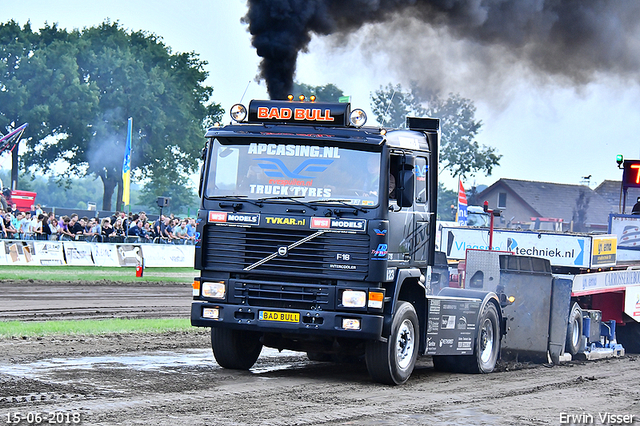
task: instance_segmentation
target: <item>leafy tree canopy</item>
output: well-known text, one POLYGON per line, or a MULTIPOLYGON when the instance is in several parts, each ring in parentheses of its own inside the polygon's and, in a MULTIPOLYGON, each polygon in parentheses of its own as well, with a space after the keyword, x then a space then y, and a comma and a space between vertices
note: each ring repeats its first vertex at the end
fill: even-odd
MULTIPOLYGON (((210 102, 213 89, 204 84, 206 62, 200 60, 195 52, 173 53, 156 34, 127 31, 118 24, 107 21, 98 26, 69 32, 47 23, 39 32, 34 32, 28 23, 22 27, 13 21, 0 25, 0 126, 13 127, 24 122, 31 123, 24 135, 28 149, 23 158, 24 164, 47 173, 62 160, 68 166, 63 175, 99 176, 103 183, 103 209, 110 210, 113 191, 118 187, 117 206, 122 200, 121 178, 128 116, 133 118, 131 169, 137 179, 148 178, 154 181, 171 169, 176 177, 183 177, 197 170, 205 123, 218 121, 224 112, 219 105, 210 102)), ((166 184, 176 185, 175 180, 166 184)))
POLYGON ((480 172, 490 175, 494 166, 498 166, 501 156, 496 153, 495 148, 480 145, 475 139, 482 125, 481 121, 476 121, 475 116, 476 109, 472 101, 462 97, 458 94, 450 94, 446 99, 430 94, 422 94, 414 85, 411 90, 405 91, 400 84, 394 86, 390 84, 385 88, 381 87, 371 95, 372 109, 379 123, 384 126, 400 128, 405 127, 406 117, 410 115, 440 118, 441 133, 440 158, 440 171, 448 170, 453 177, 468 177, 480 172))
POLYGON ((340 97, 343 96, 343 91, 333 84, 328 84, 324 86, 312 86, 307 84, 294 82, 293 95, 296 97, 301 94, 306 96, 307 98, 312 95, 316 95, 316 102, 338 102, 340 97))

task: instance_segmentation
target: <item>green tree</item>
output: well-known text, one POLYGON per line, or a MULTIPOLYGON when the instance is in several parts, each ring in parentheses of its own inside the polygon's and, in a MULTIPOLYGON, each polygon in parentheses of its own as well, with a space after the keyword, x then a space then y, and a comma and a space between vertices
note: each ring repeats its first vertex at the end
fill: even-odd
POLYGON ((482 125, 481 121, 476 121, 475 116, 476 109, 472 101, 462 97, 458 94, 451 94, 446 98, 442 98, 436 95, 421 95, 419 90, 414 85, 410 91, 405 91, 400 84, 394 86, 390 84, 385 88, 381 87, 371 95, 372 109, 378 121, 385 126, 401 128, 405 127, 406 116, 410 115, 434 117, 440 119, 441 132, 440 157, 440 171, 448 170, 453 177, 468 177, 480 172, 490 175, 494 166, 498 166, 501 156, 496 153, 495 148, 480 145, 475 139, 482 125))
MULTIPOLYGON (((81 80, 75 58, 78 53, 79 33, 75 31, 70 33, 58 29, 56 25, 47 25, 38 33, 33 32, 28 23, 22 27, 12 20, 5 24, 0 24, 0 128, 14 128, 25 122, 29 123, 22 141, 32 148, 39 144, 48 145, 55 145, 57 140, 69 133, 80 131, 77 127, 78 123, 88 123, 94 112, 98 97, 97 88, 93 82, 81 80)), ((15 154, 13 168, 17 178, 17 156, 15 154)))
POLYGON ((164 174, 159 173, 155 179, 147 183, 140 192, 139 203, 147 207, 149 211, 156 212, 160 210, 157 204, 157 198, 161 196, 171 198, 170 202, 169 209, 164 209, 163 213, 173 212, 179 214, 188 214, 193 215, 197 210, 199 204, 195 189, 187 177, 179 175, 170 169, 166 169, 164 174))
POLYGON ((458 198, 458 193, 452 190, 445 188, 440 182, 438 185, 438 196, 437 219, 445 221, 454 221, 456 213, 458 198))
POLYGON ((410 92, 404 92, 400 83, 395 86, 388 84, 386 88, 380 87, 380 89, 371 94, 371 108, 378 122, 384 127, 397 128, 405 128, 406 117, 413 114, 417 114, 421 107, 410 92))
POLYGON ((329 84, 322 86, 312 86, 307 84, 294 82, 293 94, 296 100, 298 95, 302 94, 308 97, 315 94, 317 102, 338 102, 340 97, 344 96, 343 91, 333 84, 329 84))
POLYGON ((159 180, 175 186, 177 181, 161 180, 167 169, 173 170, 176 176, 183 177, 196 172, 203 142, 204 124, 217 121, 224 112, 219 105, 210 102, 213 89, 204 85, 206 62, 200 60, 194 52, 174 54, 155 34, 125 31, 118 23, 105 22, 99 26, 69 33, 54 26, 45 26, 38 34, 32 31, 28 24, 21 28, 12 21, 0 27, 0 44, 8 44, 11 48, 0 52, 0 62, 9 63, 1 70, 11 78, 3 78, 4 86, 0 86, 0 110, 1 124, 24 121, 37 124, 28 127, 30 134, 25 134, 28 150, 23 159, 26 164, 47 173, 61 161, 69 166, 62 173, 66 176, 98 176, 103 182, 103 210, 110 210, 113 193, 117 187, 116 207, 120 206, 122 198, 121 176, 128 117, 133 117, 131 168, 134 180, 159 180))

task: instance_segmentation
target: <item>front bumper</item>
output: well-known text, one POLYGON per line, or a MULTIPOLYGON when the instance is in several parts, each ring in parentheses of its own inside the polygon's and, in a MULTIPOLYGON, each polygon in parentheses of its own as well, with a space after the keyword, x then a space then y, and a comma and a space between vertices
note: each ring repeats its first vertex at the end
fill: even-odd
POLYGON ((344 337, 372 340, 376 340, 381 337, 383 325, 383 316, 359 313, 286 309, 278 309, 256 306, 249 307, 245 305, 222 304, 199 301, 193 301, 191 309, 191 325, 201 327, 224 327, 269 333, 299 334, 313 336, 321 336, 344 337), (259 319, 261 311, 295 313, 299 314, 299 322, 284 322, 263 320, 259 319), (360 321, 360 329, 356 330, 342 328, 343 319, 356 319, 360 321), (202 313, 205 308, 218 309, 219 315, 218 319, 203 318, 202 313))

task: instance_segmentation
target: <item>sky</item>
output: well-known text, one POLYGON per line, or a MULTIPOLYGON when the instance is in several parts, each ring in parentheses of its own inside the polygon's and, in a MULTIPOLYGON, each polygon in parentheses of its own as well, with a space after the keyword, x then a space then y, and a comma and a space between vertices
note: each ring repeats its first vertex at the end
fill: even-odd
MULTIPOLYGON (((472 100, 477 108, 475 117, 484 123, 476 140, 482 145, 494 147, 503 158, 490 176, 479 174, 464 181, 464 186, 489 185, 502 178, 589 185, 593 189, 604 180, 620 180, 621 174, 615 160, 618 153, 629 159, 640 159, 640 85, 637 80, 627 80, 605 73, 587 84, 577 85, 520 72, 517 67, 506 68, 505 75, 475 75, 464 59, 473 55, 458 44, 451 42, 459 56, 451 55, 441 79, 444 93, 458 93, 472 100)), ((213 100, 227 111, 235 103, 268 98, 265 82, 256 82, 260 60, 251 44, 251 36, 241 19, 247 12, 246 0, 184 0, 180 2, 161 0, 152 2, 137 0, 82 1, 78 0, 0 0, 0 22, 14 20, 22 25, 30 20, 32 28, 41 28, 46 21, 68 29, 96 26, 107 19, 118 22, 128 30, 142 30, 159 35, 174 52, 195 52, 207 63, 208 79, 206 83, 214 88, 213 100)), ((316 86, 333 83, 351 97, 352 108, 363 108, 369 115, 369 124, 376 124, 370 108, 370 94, 382 86, 401 83, 406 89, 414 77, 421 77, 429 65, 400 52, 401 46, 394 38, 399 34, 411 41, 415 30, 421 33, 408 48, 432 52, 442 44, 441 38, 432 42, 418 29, 408 27, 402 32, 388 33, 385 24, 368 25, 345 37, 314 35, 307 49, 298 56, 295 81, 316 86)), ((441 181, 450 189, 456 189, 456 180, 442 172, 441 181)), ((0 166, 10 168, 10 160, 2 156, 0 166)))

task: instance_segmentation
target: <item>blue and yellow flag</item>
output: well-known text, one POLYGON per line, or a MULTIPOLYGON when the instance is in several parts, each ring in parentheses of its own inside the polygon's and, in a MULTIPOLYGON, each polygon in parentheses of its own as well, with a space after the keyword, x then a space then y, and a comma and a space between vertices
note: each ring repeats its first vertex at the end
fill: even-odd
POLYGON ((132 118, 128 118, 128 123, 126 143, 125 152, 122 171, 123 169, 123 203, 125 206, 130 204, 130 180, 131 158, 131 146, 132 124, 132 118))

